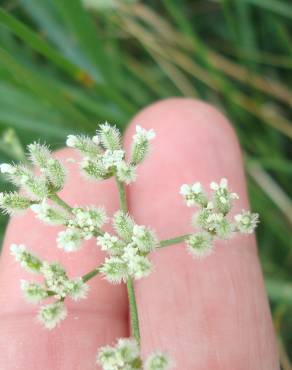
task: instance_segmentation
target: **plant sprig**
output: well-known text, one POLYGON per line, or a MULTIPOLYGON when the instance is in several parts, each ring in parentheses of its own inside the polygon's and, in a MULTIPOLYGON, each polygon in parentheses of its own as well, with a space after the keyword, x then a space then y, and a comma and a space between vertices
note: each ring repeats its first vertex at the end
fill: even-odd
POLYGON ((150 149, 150 141, 155 138, 155 132, 136 125, 136 132, 133 137, 130 159, 126 161, 126 153, 122 146, 121 133, 116 127, 107 123, 101 124, 94 137, 69 135, 66 142, 68 146, 77 150, 81 153, 80 171, 88 178, 99 181, 114 177, 116 181, 120 202, 120 208, 112 217, 108 216, 103 206, 89 205, 85 207, 67 204, 59 194, 65 185, 66 171, 62 163, 53 156, 48 147, 39 143, 33 143, 28 146, 28 157, 35 170, 25 164, 0 164, 0 170, 13 183, 20 188, 20 192, 0 193, 0 208, 6 213, 12 214, 30 209, 35 213, 36 217, 47 224, 64 226, 56 238, 57 246, 67 253, 76 252, 82 247, 84 240, 94 239, 97 246, 107 254, 103 262, 82 276, 70 279, 60 263, 42 260, 26 249, 24 245, 11 244, 11 253, 24 269, 32 273, 43 276, 43 283, 21 280, 21 289, 26 299, 32 303, 45 302, 39 308, 38 319, 47 329, 53 329, 67 317, 66 299, 80 300, 86 298, 89 290, 88 281, 100 274, 112 284, 126 283, 128 292, 132 339, 119 339, 115 347, 105 346, 98 351, 97 362, 106 370, 138 369, 153 370, 169 370, 173 365, 168 356, 160 352, 153 353, 143 364, 140 354, 140 335, 138 311, 133 281, 146 277, 152 273, 153 269, 149 256, 154 250, 185 242, 190 253, 195 257, 205 257, 212 253, 217 239, 228 239, 238 233, 248 234, 253 232, 258 222, 258 215, 245 210, 231 218, 229 214, 238 195, 229 190, 227 180, 223 178, 219 183, 214 182, 210 183, 210 192, 206 191, 199 182, 181 185, 180 193, 188 207, 197 207, 192 219, 194 232, 159 241, 154 231, 148 226, 137 224, 129 212, 125 187, 136 180, 136 169, 144 160, 150 149), (109 222, 113 225, 114 232, 110 233, 104 230, 104 225, 109 222))

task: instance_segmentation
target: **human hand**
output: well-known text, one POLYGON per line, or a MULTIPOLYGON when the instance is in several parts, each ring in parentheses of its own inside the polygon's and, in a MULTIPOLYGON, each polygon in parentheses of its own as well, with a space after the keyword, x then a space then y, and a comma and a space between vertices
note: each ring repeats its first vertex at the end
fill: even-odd
MULTIPOLYGON (((182 370, 275 370, 279 368, 271 319, 256 251, 254 236, 236 236, 233 240, 216 243, 215 253, 203 260, 195 260, 188 256, 183 245, 172 246, 155 252, 151 255, 156 269, 150 276, 136 283, 136 289, 142 341, 142 353, 146 355, 156 349, 166 350, 176 362, 176 368, 182 370)), ((50 333, 34 322, 35 308, 23 302, 19 289, 19 279, 24 277, 24 272, 9 254, 10 243, 23 243, 46 259, 60 261, 71 276, 81 275, 103 260, 103 255, 90 240, 87 246, 77 253, 68 255, 56 248, 55 238, 58 227, 44 226, 29 211, 26 215, 14 217, 9 223, 0 262, 0 370, 43 370, 87 370, 96 369, 95 354, 98 348, 106 344, 112 344, 116 338, 129 336, 129 328, 127 294, 124 285, 114 286, 98 277, 89 282, 91 287, 87 300, 68 303, 69 317, 50 333)), ((132 120, 146 128, 154 128, 157 134, 152 153, 139 168, 137 181, 129 187, 128 196, 131 213, 137 222, 153 227, 161 239, 183 234, 189 231, 190 210, 184 206, 178 193, 180 185, 198 180, 205 185, 222 177, 228 178, 232 189, 240 195, 236 211, 248 207, 240 150, 233 130, 222 115, 206 104, 189 99, 171 99, 149 106, 132 120)), ((104 205, 110 214, 120 207, 113 179, 92 183, 84 181, 80 176, 75 163, 66 163, 69 168, 68 182, 61 194, 69 204, 85 205, 89 204, 104 205)), ((77 156, 65 148, 57 153, 59 159, 77 156)), ((129 145, 134 126, 130 124, 125 137, 125 144, 129 145)))

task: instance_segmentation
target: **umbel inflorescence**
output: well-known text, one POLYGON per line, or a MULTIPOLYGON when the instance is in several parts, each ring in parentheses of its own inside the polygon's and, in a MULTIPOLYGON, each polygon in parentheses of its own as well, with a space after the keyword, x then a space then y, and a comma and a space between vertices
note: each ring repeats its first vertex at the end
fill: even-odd
POLYGON ((36 304, 41 303, 37 316, 40 322, 48 329, 54 329, 67 316, 66 299, 78 300, 87 298, 89 287, 87 282, 100 273, 110 284, 126 283, 128 291, 132 334, 133 338, 118 340, 114 347, 107 346, 100 349, 97 356, 97 362, 105 370, 129 370, 133 369, 156 370, 166 370, 172 368, 173 364, 165 353, 157 352, 149 356, 144 363, 140 356, 140 342, 139 323, 133 281, 146 277, 152 272, 153 267, 148 255, 155 250, 185 241, 189 251, 193 256, 202 258, 212 253, 216 239, 228 239, 237 233, 252 234, 258 222, 258 215, 244 210, 232 218, 229 214, 238 195, 229 190, 227 179, 221 179, 220 183, 211 182, 209 191, 204 190, 200 183, 181 185, 180 192, 187 206, 196 208, 192 218, 193 232, 170 239, 159 241, 153 230, 147 226, 137 224, 128 212, 125 186, 136 180, 136 167, 143 162, 150 148, 150 141, 155 138, 155 132, 136 126, 136 132, 133 137, 131 151, 128 159, 122 145, 121 132, 114 126, 107 123, 100 125, 94 137, 69 135, 66 142, 67 146, 75 149, 81 153, 80 170, 88 179, 99 181, 115 177, 120 199, 120 209, 110 217, 101 205, 89 205, 85 207, 65 203, 58 194, 65 187, 66 171, 62 164, 54 157, 47 146, 36 142, 28 146, 28 159, 31 164, 0 164, 0 170, 20 190, 7 193, 0 193, 0 207, 4 213, 13 214, 31 209, 39 220, 52 225, 62 225, 63 229, 56 237, 57 247, 68 253, 78 251, 82 246, 84 240, 94 239, 97 247, 107 253, 104 262, 83 275, 71 278, 59 262, 42 260, 26 249, 25 245, 11 244, 11 253, 24 269, 31 273, 42 277, 42 282, 21 280, 20 286, 27 301, 36 304), (111 223, 113 232, 104 231, 105 223, 111 223))

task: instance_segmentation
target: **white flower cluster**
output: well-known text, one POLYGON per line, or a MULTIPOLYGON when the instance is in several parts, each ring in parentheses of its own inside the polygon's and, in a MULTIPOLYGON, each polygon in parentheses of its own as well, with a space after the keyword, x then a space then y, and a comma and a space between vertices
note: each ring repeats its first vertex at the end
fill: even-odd
POLYGON ((105 276, 107 280, 113 283, 119 283, 122 281, 126 282, 129 277, 137 279, 147 276, 152 272, 152 266, 147 256, 157 246, 158 242, 153 232, 145 226, 136 225, 131 217, 127 214, 121 211, 115 213, 113 220, 113 226, 118 235, 112 235, 108 233, 105 233, 97 238, 97 243, 103 251, 106 251, 109 255, 101 267, 100 270, 105 276))
POLYGON ((166 354, 159 352, 154 353, 147 358, 144 364, 142 360, 141 360, 139 347, 137 343, 134 339, 130 338, 122 338, 117 341, 116 347, 109 346, 101 347, 97 355, 97 363, 102 366, 102 370, 170 370, 173 366, 172 362, 166 354))
POLYGON ((21 195, 16 192, 8 193, 0 195, 0 209, 7 213, 14 213, 29 208, 32 204, 40 202, 49 197, 50 193, 55 193, 59 191, 63 188, 65 180, 65 170, 59 161, 53 158, 48 148, 44 145, 37 143, 33 143, 28 146, 28 157, 32 164, 35 165, 39 173, 38 175, 33 172, 30 167, 22 164, 10 164, 4 163, 0 165, 0 172, 6 175, 10 181, 24 191, 25 196, 21 195))
POLYGON ((153 130, 146 131, 139 126, 136 127, 136 133, 133 138, 132 153, 130 162, 125 161, 125 152, 122 147, 121 133, 116 127, 107 123, 101 124, 95 136, 91 138, 86 136, 79 136, 69 135, 66 142, 67 146, 75 148, 80 151, 83 156, 81 163, 81 167, 84 173, 90 178, 98 180, 106 179, 112 176, 116 175, 119 181, 128 184, 136 180, 136 166, 143 161, 149 149, 149 141, 156 137, 153 130))
MULTIPOLYGON (((57 234, 57 246, 67 252, 77 251, 84 240, 95 238, 98 246, 107 254, 103 263, 81 277, 70 279, 65 270, 59 263, 43 261, 28 251, 24 245, 11 244, 11 253, 24 269, 32 273, 38 274, 42 278, 41 282, 21 280, 21 289, 28 302, 41 304, 37 318, 48 330, 55 327, 68 315, 64 301, 69 298, 75 301, 86 298, 89 287, 86 282, 101 272, 110 283, 129 282, 128 289, 132 284, 132 279, 140 279, 149 275, 153 268, 148 256, 155 248, 174 244, 181 240, 185 240, 191 253, 198 258, 212 253, 215 238, 227 239, 237 232, 248 234, 253 232, 258 223, 258 215, 244 210, 232 220, 229 215, 237 195, 229 190, 227 180, 223 178, 219 184, 214 182, 210 184, 211 194, 206 193, 200 183, 182 185, 180 191, 188 207, 197 206, 198 210, 193 217, 193 222, 196 232, 187 236, 179 236, 159 243, 153 231, 148 227, 136 224, 130 215, 122 210, 117 211, 112 218, 113 233, 106 232, 102 229, 108 218, 104 208, 94 206, 70 207, 56 194, 64 187, 65 171, 61 163, 54 158, 47 147, 38 143, 28 145, 29 159, 32 165, 36 167, 36 174, 29 166, 5 163, 0 165, 0 172, 6 174, 12 183, 20 187, 21 192, 0 193, 0 209, 10 214, 30 208, 40 220, 52 225, 60 225, 65 228, 57 234)), ((107 122, 99 126, 95 136, 68 135, 66 145, 76 149, 82 154, 81 169, 89 178, 99 180, 116 177, 121 203, 121 209, 126 209, 127 202, 125 194, 124 184, 129 184, 136 180, 136 167, 143 162, 150 149, 150 142, 155 136, 155 131, 136 126, 128 161, 122 145, 121 132, 107 122)), ((138 319, 133 308, 135 299, 130 299, 131 323, 136 339, 119 339, 116 345, 101 348, 97 356, 97 363, 105 370, 170 370, 174 365, 167 356, 161 352, 152 353, 143 363, 140 355, 138 328, 138 319)))
POLYGON ((192 185, 185 184, 181 186, 180 193, 185 199, 187 206, 195 206, 199 207, 199 211, 194 215, 193 220, 194 227, 200 229, 200 231, 190 236, 187 240, 187 244, 190 251, 195 257, 203 257, 209 255, 213 250, 213 243, 215 238, 226 239, 231 237, 234 233, 239 232, 248 234, 253 232, 258 223, 258 214, 247 211, 243 211, 234 217, 234 221, 230 221, 227 217, 233 205, 233 201, 238 198, 238 194, 230 192, 227 180, 223 178, 219 183, 211 182, 210 187, 212 193, 210 197, 204 191, 200 183, 196 183, 192 185))
POLYGON ((57 301, 55 302, 41 306, 37 317, 40 322, 48 329, 51 330, 55 328, 59 323, 67 317, 67 310, 63 302, 61 301, 57 301))
POLYGON ((47 329, 52 329, 62 320, 66 317, 67 311, 63 301, 67 296, 76 301, 80 299, 86 298, 89 287, 81 278, 69 279, 63 267, 58 263, 50 263, 46 261, 42 261, 38 258, 26 250, 24 245, 11 244, 11 253, 15 258, 27 271, 36 273, 42 276, 44 280, 43 283, 39 283, 32 281, 21 280, 21 289, 28 302, 33 303, 38 303, 46 299, 54 297, 55 301, 48 304, 42 305, 39 311, 38 318, 47 329))
POLYGON ((65 224, 68 228, 65 230, 58 233, 57 239, 57 243, 59 248, 64 249, 64 251, 69 252, 77 251, 81 246, 82 241, 91 239, 92 237, 96 237, 102 233, 101 228, 108 220, 108 218, 103 207, 88 206, 84 208, 78 207, 73 208, 71 217, 65 224))

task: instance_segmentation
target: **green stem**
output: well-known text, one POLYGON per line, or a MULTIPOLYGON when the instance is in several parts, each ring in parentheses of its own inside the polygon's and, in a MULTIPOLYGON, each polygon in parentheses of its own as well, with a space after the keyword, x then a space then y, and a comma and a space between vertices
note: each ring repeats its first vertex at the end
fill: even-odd
POLYGON ((116 180, 118 188, 119 197, 121 210, 124 212, 127 212, 128 210, 126 196, 124 184, 117 179, 116 180))
POLYGON ((71 213, 72 211, 72 207, 70 206, 64 201, 55 193, 51 194, 50 194, 49 198, 57 204, 63 208, 67 211, 71 213))
POLYGON ((140 346, 140 336, 139 321, 135 294, 132 277, 131 279, 130 276, 127 281, 127 288, 129 304, 130 311, 131 327, 132 336, 136 339, 137 342, 140 346))
POLYGON ((99 275, 100 270, 100 266, 98 266, 98 267, 90 271, 84 275, 82 277, 83 282, 86 282, 97 275, 98 273, 99 275))
MULTIPOLYGON (((132 336, 136 339, 137 342, 140 346, 140 337, 139 320, 136 300, 134 287, 132 278, 130 276, 127 281, 127 288, 129 304, 130 314, 131 328, 131 332, 132 336)), ((128 211, 126 195, 125 188, 124 184, 121 182, 116 178, 117 185, 119 194, 120 204, 121 209, 124 213, 128 211)))
POLYGON ((160 242, 158 247, 156 248, 163 248, 174 244, 178 244, 186 240, 191 234, 187 234, 177 237, 161 241, 160 242))

